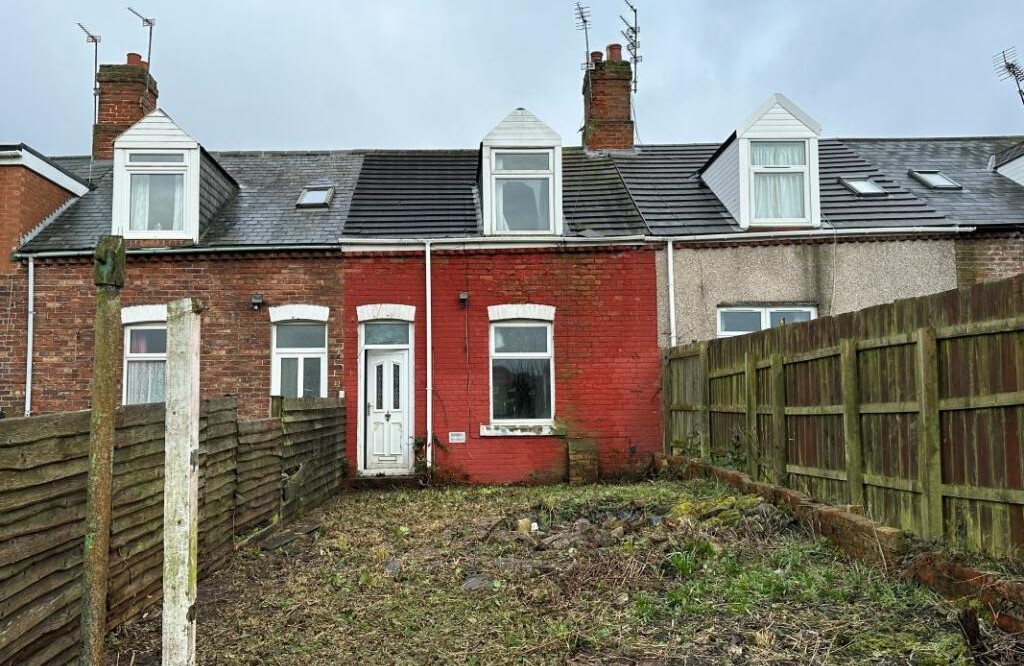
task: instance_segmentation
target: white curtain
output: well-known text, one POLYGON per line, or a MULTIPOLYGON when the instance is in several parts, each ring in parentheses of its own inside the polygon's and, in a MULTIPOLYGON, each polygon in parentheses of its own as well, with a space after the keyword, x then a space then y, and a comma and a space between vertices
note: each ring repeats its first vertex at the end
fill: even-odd
POLYGON ((183 208, 184 178, 182 175, 174 175, 174 196, 173 223, 172 230, 183 230, 183 208))
POLYGON ((805 217, 804 204, 804 174, 800 172, 791 173, 754 173, 754 197, 755 207, 754 216, 758 219, 797 219, 805 217))
POLYGON ((549 179, 524 179, 499 179, 495 181, 497 202, 498 200, 496 226, 498 231, 525 231, 546 230, 550 227, 549 220, 549 179))
POLYGON ((126 404, 139 404, 164 402, 165 375, 165 361, 130 361, 127 366, 127 377, 126 404))
POLYGON ((145 230, 149 228, 149 222, 148 218, 149 208, 149 180, 148 176, 142 175, 133 175, 131 178, 131 192, 130 199, 131 203, 130 220, 130 228, 133 230, 145 230))
POLYGON ((806 164, 805 143, 801 141, 795 142, 778 142, 756 141, 751 143, 751 164, 758 166, 801 166, 806 164))

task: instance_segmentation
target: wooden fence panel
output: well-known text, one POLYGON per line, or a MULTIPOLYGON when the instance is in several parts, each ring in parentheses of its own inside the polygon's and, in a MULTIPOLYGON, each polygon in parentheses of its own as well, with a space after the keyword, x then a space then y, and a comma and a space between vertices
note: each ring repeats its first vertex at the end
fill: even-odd
POLYGON ((719 339, 670 350, 666 355, 666 404, 671 452, 702 457, 747 471, 756 479, 784 483, 825 501, 862 504, 870 517, 928 538, 943 538, 962 547, 997 555, 1019 555, 1024 543, 1024 275, 738 337, 719 339), (690 446, 694 424, 706 424, 699 432, 705 448, 690 446))
MULTIPOLYGON (((89 412, 0 420, 0 664, 71 664, 77 660, 81 585, 82 545, 89 429, 89 412)), ((200 576, 220 566, 233 550, 236 534, 273 521, 280 515, 286 486, 282 481, 282 447, 286 445, 283 423, 289 423, 290 464, 307 467, 301 482, 290 485, 290 514, 316 505, 339 488, 345 468, 343 400, 284 401, 283 418, 250 423, 238 421, 235 398, 204 400, 200 424, 200 487, 199 554, 200 576)), ((114 627, 136 616, 161 598, 163 517, 164 405, 138 405, 119 408, 115 443, 112 522, 108 601, 108 626, 114 627)))

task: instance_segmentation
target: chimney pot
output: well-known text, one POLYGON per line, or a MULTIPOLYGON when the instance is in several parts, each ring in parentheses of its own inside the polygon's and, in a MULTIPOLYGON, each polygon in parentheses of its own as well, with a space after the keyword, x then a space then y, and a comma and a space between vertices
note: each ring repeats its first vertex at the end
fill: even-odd
POLYGON ((622 58, 622 48, 621 44, 615 43, 607 45, 607 60, 610 62, 621 62, 622 58))
POLYGON ((141 55, 137 53, 129 52, 127 55, 126 64, 131 65, 142 65, 143 63, 141 55))
POLYGON ((592 51, 590 54, 590 60, 594 63, 598 63, 602 61, 603 55, 602 51, 592 51))

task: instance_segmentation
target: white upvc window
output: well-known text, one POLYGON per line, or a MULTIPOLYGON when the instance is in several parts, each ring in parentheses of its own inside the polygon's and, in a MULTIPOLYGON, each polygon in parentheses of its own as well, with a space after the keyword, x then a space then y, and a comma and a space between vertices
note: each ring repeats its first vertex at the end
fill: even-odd
POLYGON ((789 324, 808 321, 817 317, 817 309, 812 306, 794 306, 781 305, 768 307, 750 306, 720 307, 717 313, 717 337, 728 337, 750 333, 789 324))
POLYGON ((811 187, 808 164, 809 147, 807 140, 751 140, 749 149, 750 163, 750 205, 752 224, 773 225, 806 224, 811 223, 811 187))
POLYGON ((122 383, 123 391, 122 402, 126 405, 164 402, 165 388, 166 350, 167 342, 165 323, 141 323, 124 326, 124 358, 122 383))
POLYGON ((555 397, 553 339, 553 324, 547 321, 516 320, 492 323, 490 332, 491 422, 495 425, 553 425, 555 397))
POLYGON ((287 397, 327 397, 327 323, 315 321, 287 321, 273 324, 272 346, 273 348, 271 388, 272 395, 287 397))
POLYGON ((553 149, 537 150, 496 150, 491 151, 492 205, 495 233, 504 234, 551 234, 555 231, 554 178, 554 153, 553 149))
POLYGON ((115 231, 130 239, 198 239, 199 184, 198 150, 169 150, 163 149, 139 150, 115 149, 114 224, 115 231))

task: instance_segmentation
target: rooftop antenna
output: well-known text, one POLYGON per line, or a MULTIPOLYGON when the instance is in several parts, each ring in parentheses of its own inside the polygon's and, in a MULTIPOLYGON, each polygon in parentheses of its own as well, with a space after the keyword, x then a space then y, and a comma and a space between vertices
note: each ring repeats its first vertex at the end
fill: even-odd
MULTIPOLYGON (((99 88, 97 77, 98 71, 98 47, 102 36, 91 33, 82 23, 77 23, 78 27, 87 35, 87 43, 93 44, 94 52, 93 90, 94 102, 93 106, 94 116, 93 125, 98 124, 98 118, 99 88)), ((90 146, 89 183, 92 184, 93 162, 93 151, 90 146)))
POLYGON ((126 8, 141 20, 143 28, 148 28, 148 40, 146 62, 151 64, 152 39, 153 35, 153 28, 155 25, 155 18, 147 18, 130 6, 126 8))
POLYGON ((638 63, 642 61, 642 57, 639 53, 639 36, 638 14, 637 7, 629 0, 624 0, 625 4, 632 13, 632 23, 620 14, 620 18, 626 27, 621 32, 626 42, 626 48, 630 55, 632 63, 633 80, 632 81, 632 90, 635 95, 637 90, 638 76, 638 63))
POLYGON ((1024 69, 1019 62, 1015 46, 1002 51, 993 57, 993 63, 998 79, 1003 80, 1011 79, 1015 82, 1022 104, 1024 104, 1024 73, 1024 69))
POLYGON ((576 19, 576 30, 584 32, 585 40, 585 57, 580 69, 587 71, 594 69, 594 64, 590 58, 589 34, 590 20, 590 8, 576 1, 574 11, 576 19))

